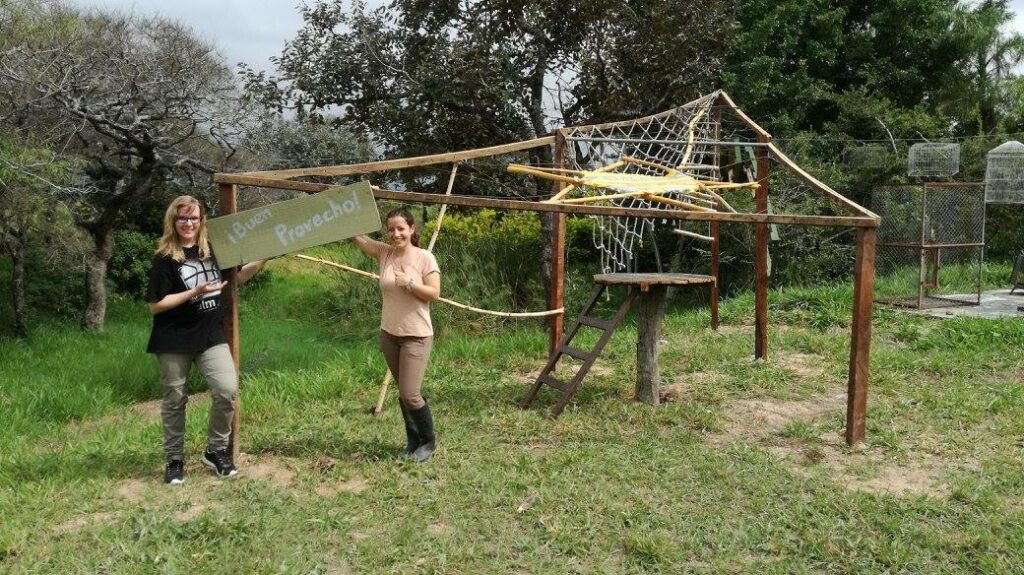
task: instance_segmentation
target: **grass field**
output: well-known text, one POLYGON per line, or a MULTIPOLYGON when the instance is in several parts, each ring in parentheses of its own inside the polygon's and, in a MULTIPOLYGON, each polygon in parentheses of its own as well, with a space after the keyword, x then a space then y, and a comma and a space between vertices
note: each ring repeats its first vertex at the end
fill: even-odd
POLYGON ((656 408, 632 403, 636 331, 628 322, 620 329, 561 419, 545 418, 551 395, 526 412, 515 406, 545 359, 546 334, 537 323, 490 323, 453 316, 443 321, 425 386, 437 419, 439 452, 429 464, 417 465, 396 457, 405 440, 393 392, 380 419, 368 415, 385 367, 372 337, 378 312, 370 284, 354 288, 330 273, 277 260, 266 280, 242 293, 242 421, 240 477, 222 482, 199 466, 208 406, 197 380, 189 409, 187 479, 181 488, 163 486, 155 361, 143 351, 150 320, 143 304, 115 299, 104 334, 86 334, 60 323, 36 327, 27 341, 0 339, 0 573, 1020 573, 1024 560, 1024 390, 1024 320, 930 319, 876 308, 872 346, 867 443, 852 451, 842 442, 849 335, 849 286, 771 291, 769 360, 751 361, 753 301, 746 295, 723 302, 721 330, 709 331, 707 309, 672 308, 665 321, 661 366, 665 404, 656 408))

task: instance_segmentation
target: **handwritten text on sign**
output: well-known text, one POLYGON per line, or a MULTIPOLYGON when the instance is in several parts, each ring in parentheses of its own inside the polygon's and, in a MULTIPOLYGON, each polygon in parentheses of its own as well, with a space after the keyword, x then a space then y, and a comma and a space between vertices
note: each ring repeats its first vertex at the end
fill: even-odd
POLYGON ((259 208, 210 219, 207 226, 208 233, 218 264, 222 269, 232 267, 256 260, 280 255, 378 230, 381 226, 379 213, 368 182, 361 182, 351 185, 332 189, 259 208))

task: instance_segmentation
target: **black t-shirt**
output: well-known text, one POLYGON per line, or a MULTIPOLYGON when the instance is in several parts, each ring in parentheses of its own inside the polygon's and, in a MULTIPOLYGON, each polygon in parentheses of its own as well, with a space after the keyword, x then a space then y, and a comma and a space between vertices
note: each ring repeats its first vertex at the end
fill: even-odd
MULTIPOLYGON (((198 353, 218 344, 225 343, 224 317, 220 290, 195 297, 176 307, 154 315, 152 331, 147 348, 147 353, 198 353)), ((198 247, 184 248, 186 261, 180 263, 167 256, 156 256, 151 267, 147 301, 153 304, 163 299, 166 295, 183 292, 205 283, 222 281, 220 272, 213 258, 199 260, 198 247)))

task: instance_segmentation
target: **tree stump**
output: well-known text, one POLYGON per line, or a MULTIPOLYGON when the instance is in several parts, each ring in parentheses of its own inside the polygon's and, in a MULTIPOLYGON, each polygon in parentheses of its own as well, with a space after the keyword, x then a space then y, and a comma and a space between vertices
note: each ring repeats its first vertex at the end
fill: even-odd
POLYGON ((651 285, 639 294, 637 355, 636 360, 636 381, 633 399, 652 405, 660 404, 659 385, 658 347, 660 328, 667 305, 667 285, 651 285))

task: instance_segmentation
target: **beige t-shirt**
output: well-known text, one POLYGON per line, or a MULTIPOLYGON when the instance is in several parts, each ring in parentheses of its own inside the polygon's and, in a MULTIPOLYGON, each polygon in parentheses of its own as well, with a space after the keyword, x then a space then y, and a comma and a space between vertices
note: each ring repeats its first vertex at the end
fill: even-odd
POLYGON ((381 329, 395 336, 408 336, 425 337, 434 335, 430 316, 429 303, 418 298, 409 291, 396 284, 395 271, 397 265, 402 265, 407 276, 414 278, 414 283, 418 285, 424 283, 424 279, 430 274, 440 272, 436 259, 433 254, 421 248, 409 246, 409 252, 399 261, 393 254, 393 249, 382 250, 379 257, 380 273, 379 283, 382 295, 381 329))

